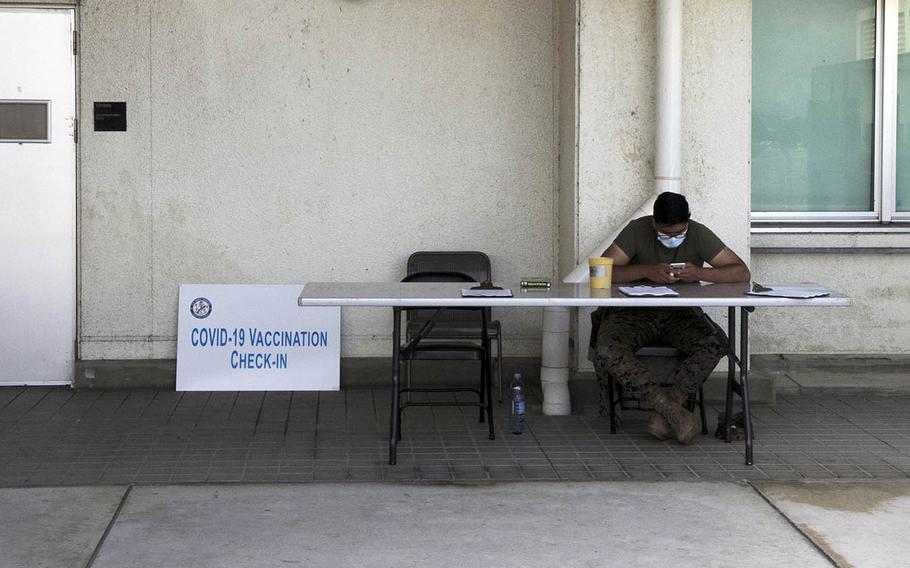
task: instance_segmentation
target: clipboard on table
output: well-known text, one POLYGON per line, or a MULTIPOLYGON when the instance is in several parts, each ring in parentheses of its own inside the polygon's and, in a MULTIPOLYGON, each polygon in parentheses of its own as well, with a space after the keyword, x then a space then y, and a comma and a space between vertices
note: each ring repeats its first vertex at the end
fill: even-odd
POLYGON ((504 289, 501 287, 493 285, 491 281, 485 281, 476 286, 469 288, 461 288, 461 297, 512 297, 513 295, 510 289, 504 289))

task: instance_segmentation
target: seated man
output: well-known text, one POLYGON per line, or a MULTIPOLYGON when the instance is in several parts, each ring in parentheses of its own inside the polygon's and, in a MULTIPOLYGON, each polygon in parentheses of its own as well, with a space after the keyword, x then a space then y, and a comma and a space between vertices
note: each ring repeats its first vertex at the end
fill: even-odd
MULTIPOLYGON (((694 415, 682 405, 709 376, 726 350, 724 333, 698 308, 600 308, 591 315, 597 337, 592 359, 603 391, 609 373, 628 391, 637 391, 654 409, 648 419, 647 431, 659 439, 674 438, 686 445, 696 436, 700 426, 694 415), (669 345, 681 351, 685 356, 672 377, 673 388, 658 388, 646 367, 633 356, 640 347, 650 344, 669 345)), ((742 282, 750 280, 750 271, 743 261, 733 252, 707 227, 690 219, 689 205, 683 195, 667 192, 658 195, 652 214, 631 221, 602 255, 614 259, 613 283, 648 281, 660 284, 683 282, 742 282), (673 268, 670 263, 685 263, 683 268, 673 268)), ((601 412, 610 411, 602 401, 601 412)))

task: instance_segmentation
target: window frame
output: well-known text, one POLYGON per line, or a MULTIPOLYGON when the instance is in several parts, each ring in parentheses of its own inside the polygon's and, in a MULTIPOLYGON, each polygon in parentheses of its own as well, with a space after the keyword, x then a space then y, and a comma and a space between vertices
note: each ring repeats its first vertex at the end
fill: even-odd
POLYGON ((900 10, 900 0, 875 0, 875 63, 873 175, 873 206, 871 211, 849 212, 751 212, 752 227, 773 225, 784 226, 810 223, 826 226, 834 226, 852 223, 871 226, 879 226, 893 223, 910 222, 910 211, 896 211, 896 199, 897 133, 898 41, 900 10))

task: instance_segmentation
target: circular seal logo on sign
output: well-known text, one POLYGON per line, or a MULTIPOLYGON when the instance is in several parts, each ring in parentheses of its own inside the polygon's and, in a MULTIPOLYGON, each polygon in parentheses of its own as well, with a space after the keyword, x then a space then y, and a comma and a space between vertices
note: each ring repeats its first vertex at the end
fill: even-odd
POLYGON ((193 300, 190 305, 190 311, 193 316, 198 319, 203 319, 209 316, 212 310, 212 303, 206 298, 200 297, 193 300))

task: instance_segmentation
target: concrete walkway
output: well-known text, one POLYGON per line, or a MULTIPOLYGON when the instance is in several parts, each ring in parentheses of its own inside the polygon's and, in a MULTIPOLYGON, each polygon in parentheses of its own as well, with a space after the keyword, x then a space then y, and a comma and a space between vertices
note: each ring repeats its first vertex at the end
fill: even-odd
MULTIPOLYGON (((187 485, 0 489, 0 510, 5 511, 0 531, 0 565, 9 568, 45 566, 68 568, 176 567, 350 566, 365 567, 412 566, 456 567, 475 566, 800 566, 805 568, 831 566, 829 559, 749 485, 723 482, 523 482, 457 485, 366 483, 359 484, 187 485)), ((856 567, 866 564, 841 556, 856 567)))
POLYGON ((756 488, 784 515, 840 566, 857 566, 880 567, 910 566, 910 543, 907 538, 907 525, 910 520, 910 480, 884 482, 847 482, 757 483, 756 488))
POLYGON ((764 482, 753 484, 725 482, 518 482, 459 484, 360 483, 290 484, 223 484, 65 487, 0 489, 0 566, 7 568, 275 567, 500 566, 647 566, 710 567, 714 566, 887 567, 910 565, 910 544, 904 535, 910 514, 910 481, 764 482))

